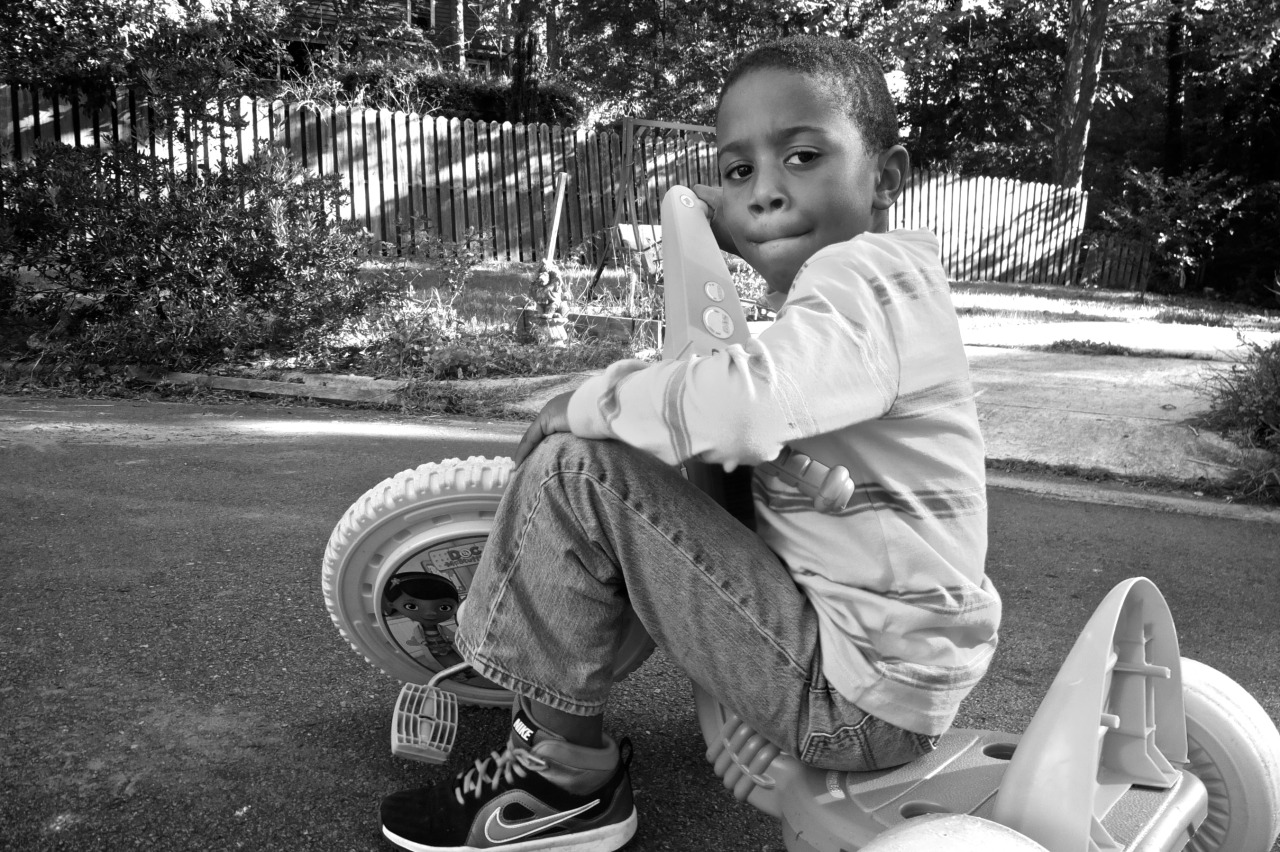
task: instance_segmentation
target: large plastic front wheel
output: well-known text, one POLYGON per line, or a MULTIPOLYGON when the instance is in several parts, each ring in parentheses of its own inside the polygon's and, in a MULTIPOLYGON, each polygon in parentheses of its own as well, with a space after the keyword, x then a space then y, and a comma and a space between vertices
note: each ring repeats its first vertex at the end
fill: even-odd
MULTIPOLYGON (((389 675, 405 682, 425 684, 436 672, 461 661, 453 647, 457 609, 466 596, 514 465, 510 459, 474 457, 427 464, 402 472, 370 489, 347 510, 330 537, 323 564, 322 585, 327 608, 337 627, 356 651, 389 675)), ((492 706, 510 705, 512 693, 473 674, 442 683, 464 703, 492 706)), ((615 676, 620 678, 639 666, 653 648, 652 641, 634 616, 622 643, 615 676)))
POLYGON ((1183 658, 1181 662, 1188 743, 1189 770, 1205 784, 1209 794, 1209 814, 1188 846, 1189 852, 1269 852, 1280 833, 1280 733, 1266 712, 1248 692, 1226 675, 1198 661, 1183 658))

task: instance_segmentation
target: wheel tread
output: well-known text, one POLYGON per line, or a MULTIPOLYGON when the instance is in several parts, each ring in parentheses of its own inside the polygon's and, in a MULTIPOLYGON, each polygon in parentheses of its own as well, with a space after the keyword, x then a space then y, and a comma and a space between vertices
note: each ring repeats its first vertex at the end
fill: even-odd
POLYGON ((389 676, 396 676, 364 648, 350 629, 341 608, 340 591, 345 557, 378 521, 425 496, 441 497, 453 493, 502 493, 508 484, 513 466, 511 458, 472 456, 464 460, 457 458, 427 463, 401 471, 375 485, 354 501, 336 524, 327 543, 323 559, 321 586, 327 611, 343 639, 362 657, 389 676))

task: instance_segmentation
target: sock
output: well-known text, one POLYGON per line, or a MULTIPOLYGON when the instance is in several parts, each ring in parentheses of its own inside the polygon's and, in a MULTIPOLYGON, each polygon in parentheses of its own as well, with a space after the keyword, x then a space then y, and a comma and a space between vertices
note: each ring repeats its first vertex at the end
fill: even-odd
POLYGON ((600 747, 603 742, 603 719, 602 715, 586 716, 568 713, 520 695, 517 706, 528 716, 532 718, 542 727, 573 743, 594 748, 600 747))
POLYGON ((608 735, 602 736, 602 746, 592 747, 570 742, 559 734, 540 725, 527 709, 527 699, 519 698, 514 708, 509 744, 512 748, 525 750, 544 761, 548 767, 538 773, 554 784, 572 792, 582 794, 590 793, 607 783, 617 768, 621 757, 617 744, 608 735))

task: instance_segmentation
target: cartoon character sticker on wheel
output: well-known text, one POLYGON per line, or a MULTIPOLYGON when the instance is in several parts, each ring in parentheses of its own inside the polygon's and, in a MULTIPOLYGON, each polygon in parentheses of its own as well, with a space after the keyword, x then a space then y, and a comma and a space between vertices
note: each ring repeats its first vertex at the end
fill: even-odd
POLYGON ((440 626, 455 619, 461 597, 454 583, 442 576, 431 573, 414 573, 398 576, 387 585, 383 598, 384 616, 407 618, 421 630, 421 638, 415 644, 422 645, 441 666, 450 666, 462 662, 450 638, 441 631, 440 626))

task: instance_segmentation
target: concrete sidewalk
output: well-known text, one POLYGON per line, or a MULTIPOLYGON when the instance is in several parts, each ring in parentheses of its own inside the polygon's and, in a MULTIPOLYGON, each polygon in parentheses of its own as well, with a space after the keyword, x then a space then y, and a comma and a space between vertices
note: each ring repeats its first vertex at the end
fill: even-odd
POLYGON ((1241 453, 1226 441, 1194 424, 1209 409, 1203 386, 1214 373, 1231 367, 1222 363, 1184 359, 1056 354, 1022 349, 967 346, 989 459, 1097 469, 1125 477, 1167 479, 1183 482, 1221 481, 1237 467, 1241 453))

